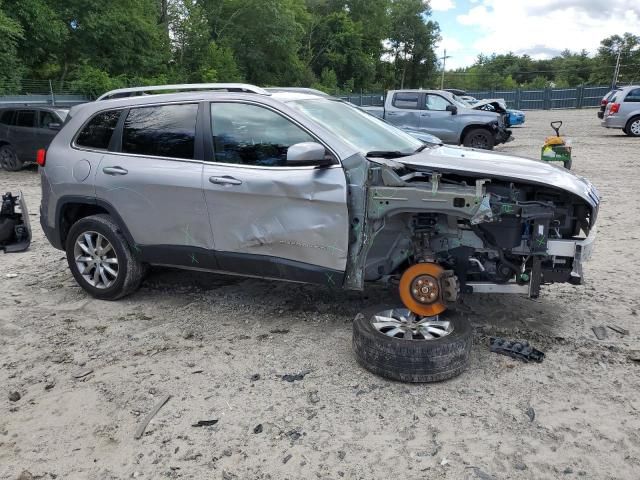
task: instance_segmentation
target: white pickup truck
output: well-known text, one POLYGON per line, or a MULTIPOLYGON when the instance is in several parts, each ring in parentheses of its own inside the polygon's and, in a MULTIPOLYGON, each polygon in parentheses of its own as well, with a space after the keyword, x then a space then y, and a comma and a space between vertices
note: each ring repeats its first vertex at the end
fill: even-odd
POLYGON ((444 143, 491 150, 495 145, 509 141, 511 137, 511 131, 506 128, 506 111, 501 102, 494 101, 493 111, 481 110, 476 104, 472 107, 449 92, 437 90, 392 90, 387 93, 384 107, 363 107, 364 110, 406 131, 424 132, 439 137, 444 143))

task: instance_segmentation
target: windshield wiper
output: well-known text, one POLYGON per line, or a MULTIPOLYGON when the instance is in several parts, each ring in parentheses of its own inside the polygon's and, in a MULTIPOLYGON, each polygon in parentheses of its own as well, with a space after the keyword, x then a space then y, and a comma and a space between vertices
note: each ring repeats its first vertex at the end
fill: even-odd
POLYGON ((404 157, 412 155, 412 153, 405 153, 398 151, 389 151, 379 150, 381 151, 374 150, 366 153, 365 157, 380 158, 387 158, 391 159, 393 158, 404 157))
MULTIPOLYGON (((416 149, 414 153, 418 153, 423 151, 423 150, 429 146, 431 145, 425 142, 424 144, 416 149)), ((430 144, 432 145, 434 144, 430 144)))

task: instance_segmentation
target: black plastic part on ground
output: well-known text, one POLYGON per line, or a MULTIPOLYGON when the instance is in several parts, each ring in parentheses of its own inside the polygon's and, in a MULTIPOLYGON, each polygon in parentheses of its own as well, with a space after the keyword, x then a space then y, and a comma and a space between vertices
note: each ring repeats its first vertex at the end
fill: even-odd
POLYGON ((0 251, 5 251, 5 253, 17 252, 25 250, 29 247, 31 240, 31 230, 26 206, 21 192, 15 196, 8 192, 2 196, 0 202, 0 251))
POLYGON ((459 375, 467 368, 472 344, 472 329, 468 320, 453 312, 446 312, 440 316, 453 323, 453 332, 441 338, 430 340, 406 340, 387 336, 375 329, 369 319, 376 313, 390 307, 378 306, 364 310, 357 315, 353 323, 353 348, 358 362, 369 371, 386 378, 407 382, 433 382, 445 380, 459 375))
POLYGON ((544 353, 531 346, 527 341, 514 341, 508 340, 498 337, 490 337, 490 350, 495 353, 506 355, 526 362, 533 361, 540 363, 544 360, 544 353))

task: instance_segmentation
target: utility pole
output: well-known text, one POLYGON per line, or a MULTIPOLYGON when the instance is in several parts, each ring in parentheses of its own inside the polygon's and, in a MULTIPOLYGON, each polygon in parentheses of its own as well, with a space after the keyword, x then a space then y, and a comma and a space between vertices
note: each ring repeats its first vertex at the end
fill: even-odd
POLYGON ((446 53, 446 49, 444 49, 444 52, 443 57, 440 58, 440 61, 441 59, 443 64, 442 67, 442 72, 440 89, 442 90, 444 85, 444 79, 446 60, 447 58, 451 58, 451 56, 447 56, 446 53))
POLYGON ((612 89, 615 89, 617 85, 618 78, 620 66, 620 62, 622 49, 622 45, 620 45, 618 51, 618 53, 612 81, 612 89))

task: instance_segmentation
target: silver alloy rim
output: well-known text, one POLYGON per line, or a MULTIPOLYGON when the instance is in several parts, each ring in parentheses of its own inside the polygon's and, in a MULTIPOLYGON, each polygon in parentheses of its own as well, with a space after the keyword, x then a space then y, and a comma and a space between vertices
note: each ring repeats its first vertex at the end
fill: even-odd
POLYGON ((10 149, 5 147, 5 148, 0 149, 0 164, 4 169, 10 170, 15 168, 15 155, 10 149))
POLYGON ((115 250, 109 241, 100 233, 93 231, 87 231, 79 235, 76 240, 74 248, 74 257, 79 272, 88 284, 96 288, 101 289, 109 288, 117 280, 119 271, 119 265, 117 256, 115 250))
POLYGON ((438 316, 430 317, 419 317, 409 310, 405 308, 397 308, 378 312, 372 316, 370 320, 374 328, 379 332, 389 337, 407 340, 433 340, 445 337, 453 331, 453 325, 450 321, 444 320, 440 320, 438 316))
POLYGON ((640 120, 635 120, 630 126, 630 131, 635 135, 640 135, 640 120))

